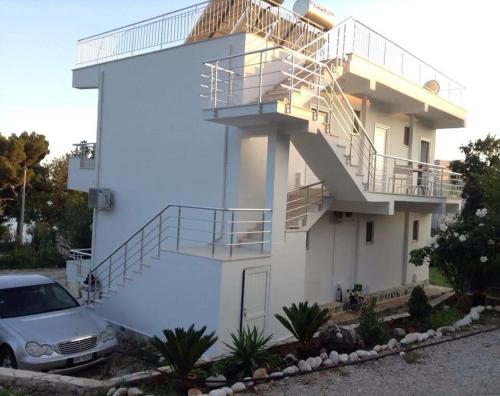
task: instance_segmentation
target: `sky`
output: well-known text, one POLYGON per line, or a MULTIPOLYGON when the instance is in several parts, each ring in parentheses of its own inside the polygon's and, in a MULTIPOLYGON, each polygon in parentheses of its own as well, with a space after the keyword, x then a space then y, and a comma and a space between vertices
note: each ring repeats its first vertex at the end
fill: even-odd
MULTIPOLYGON (((72 144, 82 140, 96 141, 97 95, 96 90, 78 90, 71 87, 72 73, 76 57, 76 43, 78 39, 194 4, 195 0, 0 0, 0 132, 5 135, 25 131, 43 133, 50 142, 51 157, 62 155, 72 150, 72 144)), ((452 159, 461 157, 459 146, 490 133, 500 136, 500 124, 496 119, 498 105, 494 98, 500 90, 500 79, 496 75, 500 69, 500 56, 497 50, 500 36, 500 2, 495 0, 359 0, 319 0, 320 4, 333 11, 338 22, 352 15, 467 87, 464 103, 469 112, 466 129, 438 130, 436 159, 452 159)), ((292 9, 294 0, 285 0, 285 6, 292 9)))

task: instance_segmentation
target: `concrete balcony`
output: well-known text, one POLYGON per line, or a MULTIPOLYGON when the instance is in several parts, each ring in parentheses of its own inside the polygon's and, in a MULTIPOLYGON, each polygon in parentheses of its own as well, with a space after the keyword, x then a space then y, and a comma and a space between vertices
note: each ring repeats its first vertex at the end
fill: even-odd
POLYGON ((71 154, 68 163, 68 189, 86 192, 91 188, 96 186, 96 176, 95 143, 80 142, 82 143, 74 144, 75 148, 71 154))

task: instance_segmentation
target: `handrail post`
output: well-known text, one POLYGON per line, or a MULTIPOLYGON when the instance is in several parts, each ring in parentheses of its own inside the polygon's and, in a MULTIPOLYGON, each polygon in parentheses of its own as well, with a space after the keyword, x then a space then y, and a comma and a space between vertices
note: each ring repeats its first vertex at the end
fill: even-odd
POLYGON ((109 257, 108 275, 108 292, 110 292, 111 286, 111 282, 112 264, 112 256, 109 257))
POLYGON ((125 250, 124 255, 124 259, 123 276, 123 282, 124 284, 126 280, 127 266, 127 260, 128 246, 128 242, 126 242, 124 248, 125 250))
POLYGON ((293 92, 294 85, 295 69, 295 57, 292 53, 292 66, 290 76, 290 84, 288 96, 288 107, 287 112, 289 113, 291 112, 293 92))
POLYGON ((218 82, 218 76, 219 62, 217 59, 216 63, 215 70, 214 74, 215 76, 214 88, 215 86, 214 93, 214 108, 217 108, 217 100, 218 82))
POLYGON ((309 205, 309 188, 310 187, 306 188, 306 200, 305 211, 305 215, 303 221, 303 226, 306 226, 307 224, 308 213, 309 205))
POLYGON ((235 214, 234 209, 232 212, 231 210, 231 226, 230 237, 230 241, 229 256, 232 257, 233 253, 234 232, 235 214))
POLYGON ((262 91, 263 71, 263 55, 262 57, 263 51, 261 51, 260 54, 259 73, 259 78, 258 97, 258 104, 260 105, 262 101, 262 91))
POLYGON ((213 258, 215 254, 215 242, 216 236, 215 238, 216 232, 216 225, 217 211, 215 208, 213 211, 213 220, 212 235, 212 239, 211 254, 213 258))
POLYGON ((143 258, 144 240, 144 228, 142 228, 141 232, 141 236, 140 253, 140 269, 142 272, 143 264, 143 258))
POLYGON ((177 223, 176 243, 176 251, 179 251, 180 237, 181 216, 181 206, 178 206, 177 223))
POLYGON ((267 212, 263 211, 262 212, 262 218, 261 235, 261 254, 263 254, 264 250, 265 232, 265 218, 266 220, 265 213, 267 212))
POLYGON ((158 257, 160 257, 161 248, 162 236, 162 213, 160 213, 159 218, 159 224, 158 241, 158 257))

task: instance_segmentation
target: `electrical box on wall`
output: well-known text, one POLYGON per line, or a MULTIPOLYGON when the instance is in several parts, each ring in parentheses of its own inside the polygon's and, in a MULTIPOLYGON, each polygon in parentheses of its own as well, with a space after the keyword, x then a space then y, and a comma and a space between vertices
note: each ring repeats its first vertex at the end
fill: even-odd
POLYGON ((113 195, 110 189, 101 189, 89 188, 88 204, 89 208, 107 210, 111 210, 113 206, 113 195))

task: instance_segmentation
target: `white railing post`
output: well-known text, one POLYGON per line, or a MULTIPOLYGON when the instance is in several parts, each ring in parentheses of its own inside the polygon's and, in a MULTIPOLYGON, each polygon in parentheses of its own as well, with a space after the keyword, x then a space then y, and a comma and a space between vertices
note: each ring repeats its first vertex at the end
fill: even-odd
POLYGON ((259 77, 258 96, 258 104, 260 105, 262 101, 262 92, 263 72, 263 51, 261 51, 260 54, 259 59, 260 57, 259 64, 259 77))
POLYGON ((234 234, 235 214, 234 209, 232 212, 231 210, 231 226, 230 237, 229 256, 231 257, 233 256, 233 252, 234 234))
POLYGON ((162 234, 162 213, 160 213, 159 218, 159 222, 158 239, 158 257, 160 257, 161 250, 162 234))
POLYGON ((214 87, 215 85, 214 94, 214 108, 217 108, 217 101, 218 83, 218 77, 219 61, 216 61, 215 72, 215 80, 214 87))
POLYGON ((215 208, 213 211, 213 223, 212 230, 211 255, 213 258, 215 255, 215 250, 216 232, 216 227, 217 211, 215 208))
POLYGON ((181 222, 181 206, 178 206, 177 220, 177 224, 176 243, 176 251, 179 251, 180 238, 181 222))

